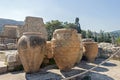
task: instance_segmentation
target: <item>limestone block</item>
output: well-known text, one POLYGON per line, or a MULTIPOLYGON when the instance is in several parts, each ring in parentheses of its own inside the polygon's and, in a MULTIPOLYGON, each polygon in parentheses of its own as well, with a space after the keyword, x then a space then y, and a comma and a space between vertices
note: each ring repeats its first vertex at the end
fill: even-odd
POLYGON ((13 49, 17 49, 17 45, 14 43, 7 43, 9 44, 5 44, 7 45, 7 49, 12 50, 13 49))
POLYGON ((7 65, 4 64, 4 62, 0 61, 0 74, 3 73, 7 72, 7 65))
POLYGON ((5 61, 7 65, 8 66, 15 66, 13 67, 20 65, 21 65, 21 63, 18 52, 16 51, 12 53, 8 53, 4 56, 7 56, 5 57, 5 61))
POLYGON ((7 48, 5 44, 0 44, 0 50, 5 50, 7 48))
POLYGON ((13 25, 4 25, 4 30, 3 28, 4 32, 3 35, 8 37, 15 38, 17 37, 18 27, 19 26, 13 25))

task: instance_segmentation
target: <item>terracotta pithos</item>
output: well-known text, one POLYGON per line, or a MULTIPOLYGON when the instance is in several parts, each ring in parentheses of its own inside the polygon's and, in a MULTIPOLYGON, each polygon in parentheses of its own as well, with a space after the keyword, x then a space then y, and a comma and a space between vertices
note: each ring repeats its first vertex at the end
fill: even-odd
POLYGON ((98 47, 97 42, 83 42, 84 48, 85 46, 85 51, 84 55, 87 59, 89 62, 93 62, 95 59, 97 55, 98 51, 98 47))
POLYGON ((31 73, 39 71, 40 66, 43 60, 45 51, 46 42, 44 38, 40 36, 42 36, 43 35, 38 32, 25 32, 24 34, 23 32, 23 36, 18 40, 18 50, 20 57, 22 63, 25 71, 27 73, 31 73))
POLYGON ((69 70, 73 67, 77 60, 80 52, 80 42, 78 38, 77 31, 73 29, 58 29, 54 31, 52 41, 51 39, 52 48, 53 56, 57 65, 58 66, 60 70, 69 70))
POLYGON ((82 35, 81 34, 77 34, 78 36, 78 38, 80 42, 79 45, 80 43, 80 50, 78 58, 76 62, 77 64, 80 63, 81 58, 82 60, 83 52, 83 48, 82 39, 82 35))
POLYGON ((20 35, 24 32, 38 32, 42 33, 42 35, 47 41, 47 31, 44 24, 43 19, 38 17, 27 16, 24 22, 24 25, 20 28, 19 29, 19 34, 20 32, 19 36, 22 36, 20 35))
POLYGON ((48 59, 53 58, 52 49, 51 45, 51 41, 47 41, 46 44, 46 56, 48 59))

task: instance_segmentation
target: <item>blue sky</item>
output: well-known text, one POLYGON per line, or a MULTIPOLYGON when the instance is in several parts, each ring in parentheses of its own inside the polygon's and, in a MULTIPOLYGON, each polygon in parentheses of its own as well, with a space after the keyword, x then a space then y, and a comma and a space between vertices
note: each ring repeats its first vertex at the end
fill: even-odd
POLYGON ((81 26, 81 28, 85 30, 90 29, 90 30, 100 32, 98 31, 103 30, 107 32, 109 31, 120 30, 120 0, 0 0, 0 18, 5 18, 19 20, 24 21, 25 17, 28 16, 32 16, 41 17, 45 20, 43 21, 46 22, 52 20, 58 20, 63 21, 74 22, 74 19, 77 17, 79 17, 81 26))

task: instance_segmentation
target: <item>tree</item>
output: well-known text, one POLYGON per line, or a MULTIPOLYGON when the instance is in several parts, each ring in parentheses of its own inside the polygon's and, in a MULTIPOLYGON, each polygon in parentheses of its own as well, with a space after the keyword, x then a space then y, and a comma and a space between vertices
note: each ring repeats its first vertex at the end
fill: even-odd
POLYGON ((111 43, 112 41, 110 33, 105 33, 104 36, 104 42, 106 42, 111 43))
POLYGON ((88 39, 89 38, 93 38, 93 34, 92 31, 88 30, 87 31, 86 35, 88 39))
POLYGON ((86 38, 86 31, 84 30, 81 31, 82 37, 82 38, 86 38))
POLYGON ((100 32, 98 38, 98 42, 104 42, 104 31, 100 30, 100 32))
POLYGON ((57 29, 63 28, 63 22, 61 22, 57 20, 54 20, 50 21, 45 24, 46 26, 46 28, 48 32, 48 40, 52 40, 51 39, 53 35, 54 30, 57 29))
POLYGON ((96 43, 98 40, 98 33, 97 32, 93 32, 93 38, 96 43))
POLYGON ((64 28, 69 28, 76 29, 76 25, 73 23, 71 23, 65 22, 63 25, 64 28))
POLYGON ((116 39, 117 46, 118 45, 120 45, 120 37, 116 39))

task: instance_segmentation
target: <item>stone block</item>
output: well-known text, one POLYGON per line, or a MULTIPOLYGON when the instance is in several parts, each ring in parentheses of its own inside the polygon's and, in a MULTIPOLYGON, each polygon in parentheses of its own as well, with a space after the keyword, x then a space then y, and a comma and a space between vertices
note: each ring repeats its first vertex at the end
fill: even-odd
POLYGON ((7 72, 7 65, 4 64, 4 62, 0 61, 0 74, 7 72))

